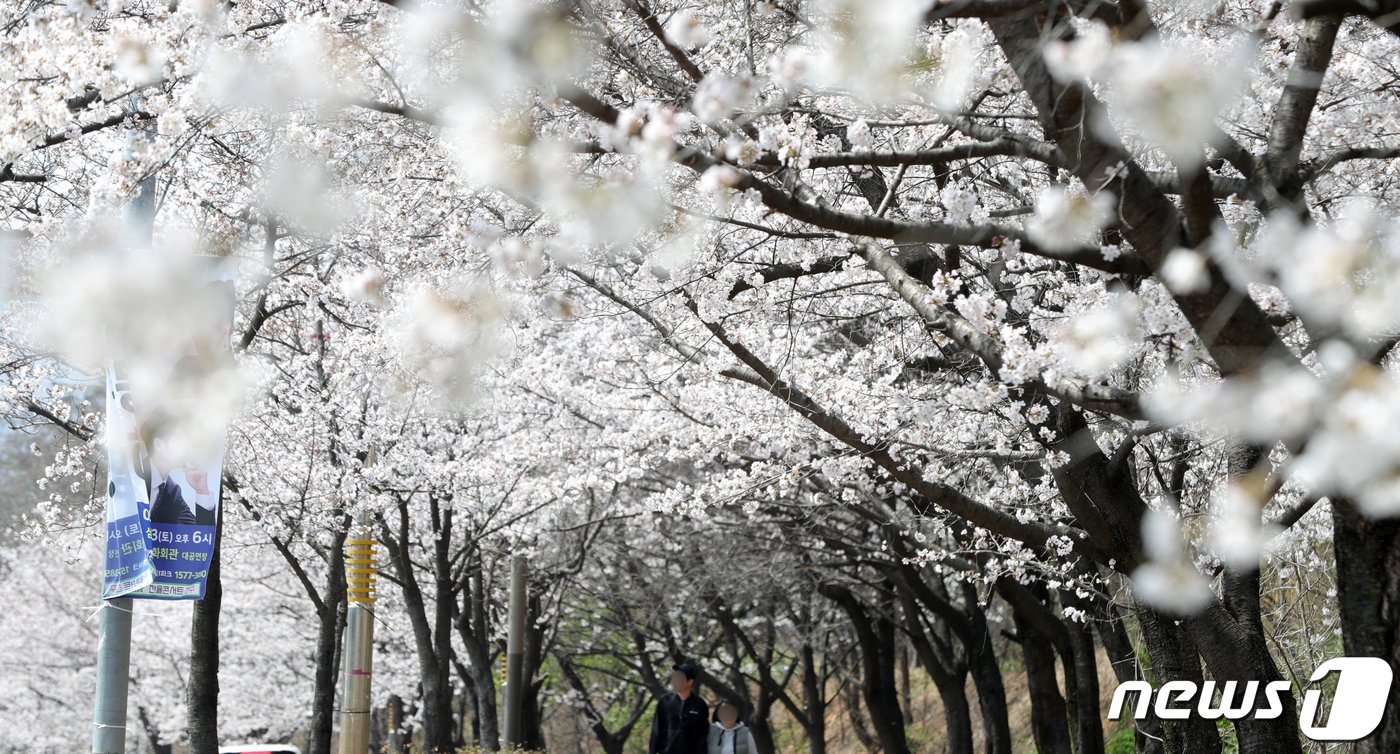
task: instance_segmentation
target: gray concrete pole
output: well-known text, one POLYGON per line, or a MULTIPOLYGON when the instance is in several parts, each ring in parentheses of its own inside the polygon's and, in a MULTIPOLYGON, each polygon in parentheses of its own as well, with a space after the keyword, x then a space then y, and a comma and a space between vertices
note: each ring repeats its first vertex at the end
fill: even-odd
POLYGON ((97 683, 94 708, 93 754, 123 754, 125 746, 133 600, 129 598, 104 601, 99 614, 97 666, 97 683))
POLYGON ((361 511, 357 529, 346 542, 347 613, 344 640, 344 674, 342 692, 338 754, 368 754, 370 742, 374 617, 373 613, 375 565, 374 549, 376 541, 369 535, 370 519, 368 511, 361 511))
POLYGON ((527 604, 528 560, 521 556, 515 556, 512 562, 508 627, 506 684, 505 689, 504 742, 507 747, 519 747, 523 745, 524 656, 527 604))
MULTIPOLYGON (((94 700, 93 754, 124 754, 129 684, 131 639, 134 602, 130 597, 104 601, 99 616, 96 685, 94 700)), ((127 236, 123 241, 127 244, 150 246, 152 242, 155 199, 155 179, 152 175, 141 182, 137 194, 123 209, 123 229, 127 236)), ((137 141, 146 137, 142 131, 133 128, 127 131, 126 159, 131 159, 137 141)), ((141 100, 133 97, 132 110, 140 109, 141 100)))

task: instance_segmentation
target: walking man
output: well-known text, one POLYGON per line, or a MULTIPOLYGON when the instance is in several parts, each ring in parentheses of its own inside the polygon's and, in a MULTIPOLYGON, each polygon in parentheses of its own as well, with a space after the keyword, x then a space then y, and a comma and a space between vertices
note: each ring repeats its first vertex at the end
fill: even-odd
POLYGON ((708 741, 708 705, 695 691, 697 668, 692 663, 684 662, 673 666, 670 678, 671 692, 659 699, 653 723, 648 754, 705 754, 708 741))

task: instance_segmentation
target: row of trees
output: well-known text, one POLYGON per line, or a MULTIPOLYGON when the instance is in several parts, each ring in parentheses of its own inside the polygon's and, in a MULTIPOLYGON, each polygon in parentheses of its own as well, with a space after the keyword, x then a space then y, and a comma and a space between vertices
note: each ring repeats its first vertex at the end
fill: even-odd
MULTIPOLYGON (((354 0, 332 4, 5 6, 3 175, 15 284, 5 318, 5 413, 18 428, 44 422, 63 432, 18 563, 68 547, 78 559, 100 513, 100 412, 81 378, 109 355, 101 326, 158 333, 179 317, 158 305, 169 280, 130 279, 101 261, 125 243, 108 218, 144 178, 157 179, 157 248, 237 255, 243 270, 235 346, 241 368, 219 387, 244 391, 230 434, 221 581, 193 611, 193 664, 167 663, 188 698, 183 725, 167 683, 148 698, 153 737, 210 752, 221 734, 307 730, 313 752, 329 751, 345 581, 341 547, 357 512, 368 508, 383 547, 384 697, 404 706, 425 749, 495 744, 501 563, 514 552, 534 561, 527 729, 539 745, 554 714, 578 709, 606 752, 634 742, 669 661, 699 658, 708 690, 739 700, 765 753, 793 726, 820 752, 839 719, 872 751, 915 751, 898 672, 911 657, 942 699, 942 741, 950 751, 1013 752, 1008 673, 1024 674, 1036 751, 1104 751, 1100 666, 1120 680, 1306 683, 1319 660, 1342 653, 1397 659, 1395 306, 1400 267, 1392 221, 1395 37, 1347 5, 1033 2, 665 2, 398 3, 354 0), (272 594, 286 607, 288 639, 246 656, 300 665, 307 701, 265 725, 214 714, 227 694, 232 631, 272 594)), ((1295 692, 1276 719, 1140 721, 1139 751, 1302 752, 1295 692)), ((1400 699, 1393 690, 1381 728, 1359 751, 1400 749, 1400 699)), ((55 713, 41 681, 5 704, 55 713)))

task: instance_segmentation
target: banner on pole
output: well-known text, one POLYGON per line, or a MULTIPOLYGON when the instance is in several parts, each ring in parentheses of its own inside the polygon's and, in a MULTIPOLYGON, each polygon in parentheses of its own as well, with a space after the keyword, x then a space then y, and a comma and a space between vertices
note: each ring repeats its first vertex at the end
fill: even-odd
POLYGON ((213 556, 226 428, 218 392, 232 369, 231 341, 236 260, 224 257, 198 257, 180 283, 192 289, 170 298, 179 303, 160 316, 181 318, 176 327, 160 328, 160 334, 175 333, 174 342, 161 342, 140 357, 140 363, 109 363, 106 378, 108 473, 103 599, 130 597, 179 600, 202 599, 213 556))

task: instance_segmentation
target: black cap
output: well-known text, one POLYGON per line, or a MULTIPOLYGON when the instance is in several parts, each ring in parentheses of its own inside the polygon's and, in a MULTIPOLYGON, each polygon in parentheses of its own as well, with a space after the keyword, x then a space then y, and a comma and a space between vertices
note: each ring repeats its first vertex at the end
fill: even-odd
POLYGON ((683 662, 672 666, 672 670, 681 672, 690 680, 695 680, 698 674, 698 670, 695 665, 689 662, 683 662))

